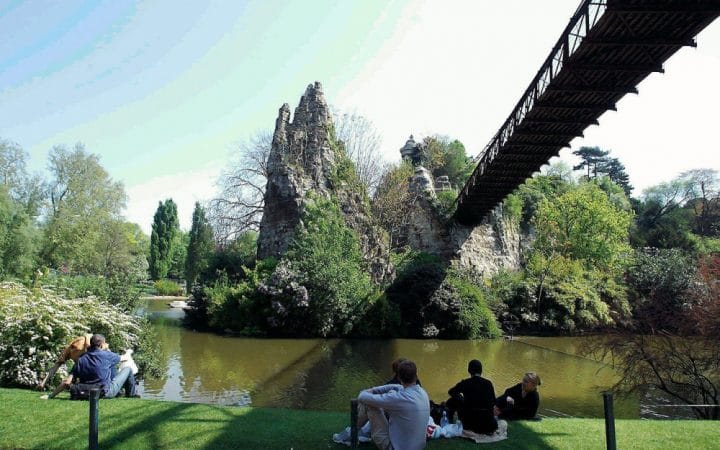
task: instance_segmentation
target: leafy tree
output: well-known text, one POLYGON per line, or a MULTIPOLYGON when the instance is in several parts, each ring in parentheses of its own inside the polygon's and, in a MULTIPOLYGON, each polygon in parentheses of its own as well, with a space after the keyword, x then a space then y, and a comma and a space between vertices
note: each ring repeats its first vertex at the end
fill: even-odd
POLYGON ((422 146, 426 156, 426 160, 425 164, 436 179, 439 176, 447 176, 452 186, 463 186, 474 168, 472 160, 466 156, 464 144, 457 140, 450 140, 448 137, 435 135, 424 139, 422 146))
POLYGON ((126 197, 123 186, 120 182, 113 181, 100 163, 97 155, 87 153, 82 144, 78 144, 71 150, 59 145, 53 148, 49 157, 49 170, 52 177, 49 186, 50 208, 46 215, 45 233, 41 255, 44 262, 53 267, 62 268, 71 272, 105 274, 106 266, 100 247, 118 221, 122 220, 121 212, 125 205, 126 197))
POLYGON ((644 247, 661 248, 661 249, 678 248, 691 251, 695 249, 695 243, 690 235, 693 221, 693 214, 691 210, 682 208, 677 205, 663 205, 654 198, 639 202, 636 208, 636 217, 635 226, 631 235, 631 241, 636 248, 644 247))
POLYGON ((636 207, 637 211, 636 227, 632 236, 634 245, 661 248, 680 248, 693 251, 702 246, 701 239, 720 235, 720 182, 716 171, 711 169, 697 169, 683 173, 669 182, 664 182, 646 189, 636 207))
POLYGON ((196 281, 200 273, 204 271, 208 267, 210 258, 214 248, 213 231, 205 215, 205 210, 196 202, 193 213, 192 224, 189 236, 185 272, 187 287, 187 291, 190 292, 192 286, 196 281))
POLYGON ((501 334, 494 316, 488 305, 484 289, 468 273, 449 267, 434 255, 409 251, 402 255, 397 267, 398 276, 386 290, 385 295, 391 311, 399 316, 391 325, 395 328, 385 333, 393 337, 462 339, 486 337, 497 337, 501 334))
POLYGON ((151 279, 156 280, 166 277, 172 265, 172 255, 173 245, 176 241, 177 236, 179 232, 179 224, 176 205, 172 199, 168 199, 163 202, 160 201, 154 217, 150 242, 150 253, 149 266, 151 279))
POLYGON ((233 241, 222 246, 218 246, 210 256, 207 267, 201 272, 199 282, 204 285, 210 285, 221 278, 225 278, 230 282, 237 282, 243 279, 245 274, 243 267, 252 268, 255 264, 257 245, 257 232, 253 231, 248 231, 241 234, 233 241))
POLYGON ((15 202, 23 206, 25 211, 31 219, 38 218, 45 203, 46 182, 39 174, 29 175, 26 169, 26 163, 28 155, 18 144, 5 140, 0 139, 0 186, 4 186, 9 197, 15 202))
POLYGON ((32 271, 36 266, 36 249, 37 231, 24 209, 10 198, 4 187, 0 187, 0 279, 5 279, 9 277, 16 277, 26 279, 30 277, 32 271))
POLYGON ((534 220, 537 230, 537 239, 534 245, 535 249, 545 254, 558 254, 582 261, 588 266, 596 266, 600 268, 609 268, 616 267, 619 261, 627 255, 630 249, 627 243, 627 232, 632 219, 632 212, 620 210, 611 204, 607 195, 593 183, 583 183, 579 187, 560 196, 553 200, 541 203, 534 220))
POLYGON ((504 207, 513 215, 519 215, 520 226, 526 231, 533 225, 532 221, 539 206, 543 200, 552 199, 568 191, 573 187, 573 182, 551 172, 546 175, 539 175, 529 179, 524 183, 505 200, 504 207))
POLYGON ((100 259, 101 274, 116 277, 120 277, 124 280, 133 282, 147 278, 148 265, 146 252, 150 242, 137 224, 118 220, 108 222, 103 239, 99 241, 97 249, 100 259))
POLYGON ((189 242, 189 233, 182 230, 178 229, 171 246, 170 265, 167 276, 175 280, 185 280, 185 272, 187 253, 189 242))
POLYGON ((616 281, 621 275, 623 261, 631 250, 627 242, 628 229, 633 213, 615 207, 604 192, 594 183, 585 183, 553 199, 541 201, 533 220, 536 230, 536 239, 528 259, 527 270, 536 287, 536 310, 538 320, 548 326, 570 329, 577 327, 588 327, 611 323, 611 310, 623 316, 628 310, 624 292, 616 281))
POLYGON ((681 313, 684 307, 688 303, 695 282, 696 272, 695 262, 690 254, 676 249, 647 249, 637 251, 627 270, 626 278, 631 292, 630 298, 634 309, 634 315, 641 319, 638 324, 640 331, 647 332, 653 329, 664 329, 668 331, 678 331, 673 328, 676 324, 675 316, 681 313))

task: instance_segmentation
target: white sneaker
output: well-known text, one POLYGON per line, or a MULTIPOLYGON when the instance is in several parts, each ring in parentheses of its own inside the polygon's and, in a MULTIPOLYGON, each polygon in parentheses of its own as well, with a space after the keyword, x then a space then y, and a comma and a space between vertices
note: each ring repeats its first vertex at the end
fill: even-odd
POLYGON ((345 430, 344 430, 340 433, 333 434, 333 441, 337 443, 343 444, 349 446, 351 445, 351 436, 350 427, 346 427, 345 430))

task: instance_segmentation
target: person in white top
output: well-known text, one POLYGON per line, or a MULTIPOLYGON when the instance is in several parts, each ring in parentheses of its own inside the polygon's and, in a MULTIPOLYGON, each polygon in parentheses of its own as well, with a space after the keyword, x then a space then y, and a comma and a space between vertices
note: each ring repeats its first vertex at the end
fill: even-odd
POLYGON ((425 448, 426 438, 426 430, 430 410, 429 397, 423 388, 417 384, 417 368, 414 362, 405 359, 398 366, 398 376, 401 384, 390 384, 371 388, 360 392, 358 399, 358 427, 362 426, 366 421, 370 420, 372 440, 380 450, 416 450, 425 448))

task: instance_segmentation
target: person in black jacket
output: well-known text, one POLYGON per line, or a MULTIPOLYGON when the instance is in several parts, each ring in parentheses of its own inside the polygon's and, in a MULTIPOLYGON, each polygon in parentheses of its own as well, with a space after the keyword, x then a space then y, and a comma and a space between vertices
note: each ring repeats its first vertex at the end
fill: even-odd
POLYGON ((478 433, 489 434, 493 433, 498 427, 497 421, 494 414, 495 398, 495 392, 492 382, 482 377, 482 363, 478 360, 471 360, 468 364, 468 371, 471 377, 461 381, 448 391, 450 398, 446 403, 451 419, 456 410, 464 428, 478 433))
POLYGON ((539 376, 533 372, 529 372, 524 375, 521 383, 515 385, 505 390, 504 394, 496 399, 496 404, 498 409, 499 417, 506 420, 531 419, 536 416, 539 405, 539 395, 536 388, 542 383, 539 376))

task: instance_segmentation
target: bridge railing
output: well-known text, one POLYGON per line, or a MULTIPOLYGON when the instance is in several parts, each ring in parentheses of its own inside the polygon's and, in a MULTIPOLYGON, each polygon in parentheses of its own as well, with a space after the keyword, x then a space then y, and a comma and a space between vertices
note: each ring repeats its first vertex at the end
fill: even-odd
POLYGON ((547 58, 506 121, 480 154, 478 164, 457 198, 456 202, 461 201, 463 197, 469 194, 469 190, 475 183, 478 177, 482 175, 497 155, 500 149, 513 134, 517 126, 521 123, 532 108, 558 74, 569 57, 573 55, 589 32, 602 16, 607 8, 607 0, 584 0, 578 8, 547 58))

